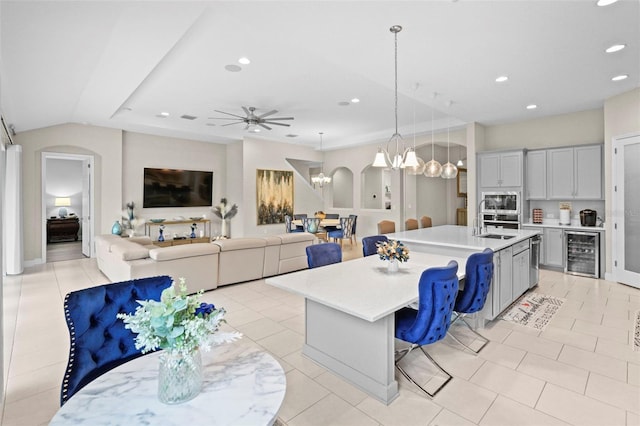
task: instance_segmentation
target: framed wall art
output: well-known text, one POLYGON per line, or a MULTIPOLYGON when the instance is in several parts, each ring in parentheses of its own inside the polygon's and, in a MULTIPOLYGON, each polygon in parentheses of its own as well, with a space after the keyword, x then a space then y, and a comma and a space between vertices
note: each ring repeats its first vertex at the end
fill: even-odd
POLYGON ((265 170, 257 169, 256 180, 257 206, 257 225, 278 224, 285 223, 284 216, 286 215, 293 216, 293 211, 294 179, 293 171, 269 170, 265 170))

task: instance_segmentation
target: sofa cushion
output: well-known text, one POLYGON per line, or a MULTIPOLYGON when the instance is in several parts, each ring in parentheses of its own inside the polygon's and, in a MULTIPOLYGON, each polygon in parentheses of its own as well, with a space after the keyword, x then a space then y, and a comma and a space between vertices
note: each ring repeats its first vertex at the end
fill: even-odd
POLYGON ((164 261, 190 257, 208 255, 218 253, 220 252, 220 248, 214 244, 206 243, 195 243, 193 244, 186 244, 174 246, 158 248, 149 250, 149 256, 156 261, 164 261))
POLYGON ((217 240, 212 243, 218 246, 221 252, 254 248, 266 247, 266 240, 263 238, 239 238, 235 239, 229 239, 217 240))
POLYGON ((149 249, 135 243, 127 241, 123 241, 119 243, 111 245, 111 252, 119 258, 126 261, 134 260, 139 259, 143 259, 149 257, 149 249))
POLYGON ((278 246, 282 244, 282 239, 278 236, 274 236, 276 235, 272 236, 268 236, 264 237, 264 238, 266 242, 266 246, 278 246))
POLYGON ((316 237, 312 234, 304 232, 299 232, 297 233, 289 233, 277 235, 277 237, 281 239, 282 244, 287 244, 291 243, 300 242, 313 241, 316 237))
POLYGON ((153 243, 150 237, 148 236, 133 236, 135 237, 130 237, 126 240, 142 245, 143 246, 147 245, 151 245, 153 243))

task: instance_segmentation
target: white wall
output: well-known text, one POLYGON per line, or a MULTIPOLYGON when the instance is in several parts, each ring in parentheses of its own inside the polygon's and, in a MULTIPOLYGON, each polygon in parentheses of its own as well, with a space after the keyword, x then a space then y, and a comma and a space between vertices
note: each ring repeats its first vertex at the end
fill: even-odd
MULTIPOLYGON (((605 182, 605 213, 608 218, 612 217, 612 165, 612 153, 613 139, 617 137, 634 133, 640 133, 640 87, 630 91, 606 100, 604 108, 604 120, 605 124, 604 135, 604 158, 605 168, 604 172, 605 182)), ((609 274, 612 269, 611 246, 612 242, 611 237, 612 220, 605 221, 606 257, 606 270, 609 274)))
MULTIPOLYGON (((213 171, 213 205, 218 204, 222 197, 228 197, 230 203, 236 202, 227 195, 227 151, 225 145, 190 140, 165 137, 129 132, 124 132, 123 137, 122 162, 123 177, 122 198, 120 205, 120 211, 126 207, 126 203, 131 201, 135 203, 134 214, 138 217, 146 219, 155 218, 161 218, 170 219, 177 216, 190 217, 200 217, 205 215, 212 220, 212 231, 214 235, 219 234, 220 223, 211 211, 211 207, 197 207, 143 208, 143 176, 144 168, 162 168, 207 171, 213 171)), ((183 225, 183 229, 167 229, 167 233, 179 233, 186 232, 190 229, 187 225, 183 225)), ((120 217, 112 217, 112 222, 120 217)), ((143 232, 144 228, 136 231, 143 232)))
POLYGON ((122 131, 120 130, 74 124, 64 124, 20 133, 15 136, 15 142, 23 146, 24 224, 24 254, 25 264, 41 262, 42 231, 45 221, 42 215, 41 191, 41 152, 55 152, 90 155, 94 155, 94 167, 95 209, 94 220, 96 233, 109 233, 114 219, 118 217, 122 200, 122 131))
POLYGON ((46 217, 57 217, 60 207, 55 207, 55 199, 58 197, 69 197, 71 200, 71 206, 66 208, 69 214, 73 213, 80 218, 83 216, 82 203, 83 177, 83 162, 79 160, 55 159, 48 159, 46 166, 46 184, 45 193, 46 217))
MULTIPOLYGON (((294 172, 294 213, 303 213, 312 214, 317 211, 324 210, 323 201, 320 192, 316 192, 308 181, 308 175, 304 176, 300 175, 284 158, 290 158, 311 161, 321 161, 323 154, 311 148, 297 145, 274 142, 246 137, 243 142, 242 185, 242 203, 243 209, 239 212, 238 219, 243 221, 244 236, 272 235, 285 232, 284 224, 264 225, 257 226, 257 207, 256 174, 257 169, 274 170, 290 170, 294 172)), ((324 170, 329 170, 326 166, 324 170)))

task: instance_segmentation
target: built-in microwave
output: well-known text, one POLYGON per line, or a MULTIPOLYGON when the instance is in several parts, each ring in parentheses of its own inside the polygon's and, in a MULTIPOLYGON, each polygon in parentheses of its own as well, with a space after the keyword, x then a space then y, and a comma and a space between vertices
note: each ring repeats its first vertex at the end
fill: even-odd
POLYGON ((520 204, 521 202, 521 197, 519 192, 508 192, 483 192, 481 202, 480 200, 481 208, 481 212, 484 213, 500 215, 519 215, 521 208, 520 204))

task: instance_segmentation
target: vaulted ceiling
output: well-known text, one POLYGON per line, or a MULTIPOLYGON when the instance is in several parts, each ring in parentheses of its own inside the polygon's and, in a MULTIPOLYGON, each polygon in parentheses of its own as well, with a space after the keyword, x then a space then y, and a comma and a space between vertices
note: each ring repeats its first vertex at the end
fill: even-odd
POLYGON ((231 121, 210 119, 224 116, 215 109, 243 116, 242 106, 256 108, 257 115, 276 109, 274 116, 292 116, 290 127, 278 126, 262 130, 258 137, 317 147, 320 132, 324 132, 324 149, 386 140, 394 129, 394 35, 388 30, 393 24, 404 27, 398 35, 398 123, 403 136, 430 131, 433 109, 436 128, 455 127, 470 122, 494 125, 602 107, 605 99, 640 86, 640 1, 623 0, 606 7, 596 7, 595 0, 551 1, 514 0, 506 1, 427 1, 84 1, 1 1, 0 6, 0 103, 5 119, 18 132, 62 123, 73 122, 221 143, 241 139, 248 134, 243 124, 223 126, 231 121), (625 50, 607 54, 604 49, 616 43, 626 44, 625 50), (612 76, 627 74, 628 79, 614 82, 612 76), (497 84, 496 77, 507 75, 508 81, 497 84), (242 56, 251 60, 250 64, 237 63, 242 56), (538 109, 526 110, 528 104, 536 104, 538 109))

